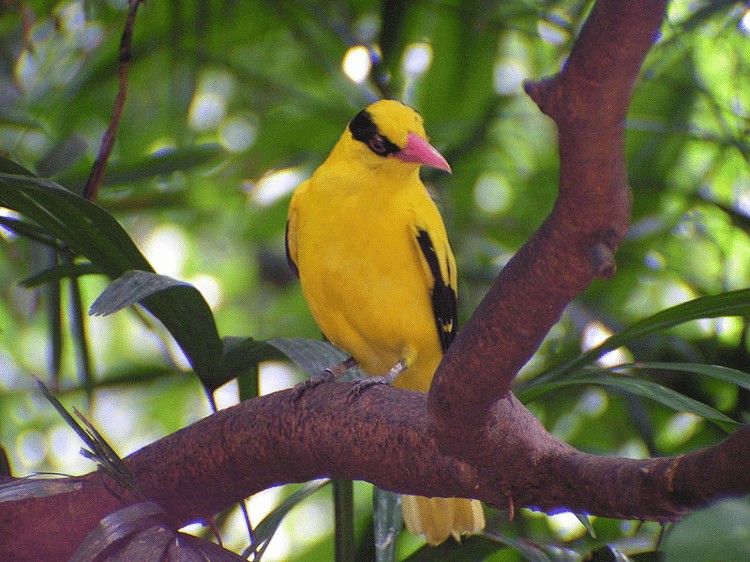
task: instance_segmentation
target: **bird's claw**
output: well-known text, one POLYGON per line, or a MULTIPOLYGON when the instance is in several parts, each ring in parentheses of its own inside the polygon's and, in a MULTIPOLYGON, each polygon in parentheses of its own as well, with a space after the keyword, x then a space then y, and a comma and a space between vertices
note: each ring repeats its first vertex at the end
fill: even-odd
POLYGON ((389 385, 392 383, 385 377, 368 377, 354 382, 352 387, 349 392, 349 399, 356 399, 366 390, 374 386, 385 385, 389 385))
POLYGON ((324 383, 334 381, 337 377, 337 375, 334 368, 326 368, 320 375, 312 377, 295 385, 290 398, 291 403, 296 403, 307 391, 324 383))
POLYGON ((366 377, 366 378, 356 381, 349 393, 350 399, 357 399, 364 391, 373 386, 380 385, 392 385, 405 368, 405 364, 403 361, 399 361, 386 375, 366 377))
POLYGON ((302 396, 307 391, 324 383, 334 381, 344 375, 348 369, 356 365, 356 361, 350 357, 343 362, 325 369, 321 374, 312 377, 296 385, 294 388, 290 399, 292 403, 296 403, 302 396))

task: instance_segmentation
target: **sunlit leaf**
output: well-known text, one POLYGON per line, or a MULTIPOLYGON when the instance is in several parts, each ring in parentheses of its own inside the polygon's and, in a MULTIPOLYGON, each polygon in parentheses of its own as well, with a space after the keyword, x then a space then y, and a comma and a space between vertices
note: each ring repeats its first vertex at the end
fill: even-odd
POLYGON ((91 313, 98 315, 110 314, 136 302, 140 302, 158 318, 162 321, 191 361, 192 365, 202 382, 212 391, 215 387, 210 383, 213 371, 220 362, 223 347, 210 308, 201 294, 196 288, 188 283, 148 271, 140 271, 132 270, 125 273, 110 284, 94 303, 91 308, 91 313))
POLYGON ((153 294, 170 288, 183 287, 191 288, 202 298, 196 288, 186 282, 162 275, 147 271, 129 270, 113 281, 99 296, 90 307, 90 315, 103 316, 112 314, 136 303, 153 294))

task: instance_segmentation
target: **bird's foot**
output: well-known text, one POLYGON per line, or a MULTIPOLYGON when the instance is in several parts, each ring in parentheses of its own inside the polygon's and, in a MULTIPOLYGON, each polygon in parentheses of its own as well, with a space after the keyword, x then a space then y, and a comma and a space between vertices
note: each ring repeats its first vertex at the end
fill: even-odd
POLYGON ((324 370, 321 374, 312 377, 295 385, 290 399, 293 403, 298 401, 307 391, 324 383, 334 381, 344 375, 348 369, 356 364, 352 357, 345 361, 324 370))
POLYGON ((373 386, 382 385, 392 385, 398 377, 406 368, 406 364, 404 360, 401 360, 391 368, 387 374, 380 376, 372 376, 356 381, 355 382, 349 394, 352 399, 357 398, 367 389, 373 386))

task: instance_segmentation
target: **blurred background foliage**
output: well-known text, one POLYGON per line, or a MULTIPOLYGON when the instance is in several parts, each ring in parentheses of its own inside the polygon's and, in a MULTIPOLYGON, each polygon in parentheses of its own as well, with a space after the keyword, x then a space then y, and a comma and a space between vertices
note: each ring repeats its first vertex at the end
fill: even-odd
MULTIPOLYGON (((565 0, 441 0, 393 1, 184 0, 144 3, 136 19, 126 105, 98 204, 117 218, 156 271, 194 284, 211 307, 220 335, 266 338, 320 338, 283 256, 286 209, 291 191, 320 164, 354 113, 382 95, 398 98, 420 109, 433 142, 453 165, 453 176, 424 174, 438 198, 460 267, 460 317, 466 321, 496 274, 550 211, 556 194, 557 158, 554 126, 522 92, 522 81, 555 73, 563 63, 592 2, 565 0)), ((584 451, 633 457, 678 454, 719 441, 733 422, 707 420, 700 410, 648 399, 656 382, 739 423, 748 422, 750 399, 742 384, 674 368, 610 371, 609 376, 644 381, 635 391, 586 381, 545 390, 535 384, 550 368, 655 312, 695 299, 750 286, 750 18, 745 4, 726 0, 675 0, 669 4, 667 21, 638 81, 627 124, 629 172, 634 198, 633 225, 618 254, 618 274, 612 281, 597 281, 573 303, 519 379, 518 392, 550 431, 584 451)), ((209 413, 208 402, 181 351, 157 321, 134 309, 104 317, 87 317, 86 310, 109 282, 103 275, 89 275, 29 289, 18 284, 58 262, 48 249, 6 226, 19 215, 0 207, 0 292, 0 438, 15 476, 44 471, 78 474, 93 469, 90 461, 79 455, 80 441, 34 388, 31 373, 47 381, 66 404, 83 410, 122 456, 209 413)), ((117 88, 117 54, 128 5, 121 0, 4 1, 0 10, 0 154, 80 195, 111 116, 117 88)), ((660 526, 592 517, 585 525, 569 512, 550 517, 524 509, 509 523, 506 512, 489 511, 488 535, 452 550, 420 551, 411 559, 578 560, 592 553, 595 560, 652 559, 660 526)), ((745 316, 722 317, 706 303, 704 319, 650 332, 600 360, 601 368, 629 361, 718 365, 742 371, 750 370, 748 323, 745 316)), ((328 560, 333 555, 331 487, 324 487, 290 511, 263 560, 328 560)), ((665 554, 676 561, 696 532, 709 547, 724 548, 732 518, 706 512, 712 524, 666 535, 665 554)), ((258 382, 262 393, 291 385, 305 375, 286 361, 263 363, 258 382)), ((356 483, 354 515, 359 540, 371 533, 371 485, 356 483)), ((249 499, 250 519, 256 524, 296 487, 272 489, 249 499)), ((239 552, 248 545, 234 511, 218 521, 226 544, 239 552)), ((404 559, 421 546, 421 540, 402 534, 398 555, 404 559)), ((237 401, 237 383, 232 381, 216 393, 221 406, 237 401)), ((748 296, 741 292, 733 301, 740 309, 748 296)), ((747 504, 729 506, 747 516, 747 504)))

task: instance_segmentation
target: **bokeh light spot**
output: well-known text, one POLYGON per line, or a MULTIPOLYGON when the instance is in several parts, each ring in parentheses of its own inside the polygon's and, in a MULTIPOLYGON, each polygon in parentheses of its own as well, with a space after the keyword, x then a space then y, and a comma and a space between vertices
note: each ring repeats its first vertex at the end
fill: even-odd
POLYGON ((368 48, 362 45, 358 45, 348 49, 342 60, 342 70, 347 77, 355 83, 360 84, 366 80, 370 72, 372 64, 370 57, 370 53, 368 48))
POLYGON ((433 56, 433 50, 430 44, 422 42, 408 44, 404 51, 402 63, 404 73, 408 76, 413 77, 419 76, 425 73, 431 67, 433 56))
POLYGON ((262 206, 267 206, 271 205, 281 198, 292 192, 305 178, 302 172, 296 168, 288 168, 266 173, 256 182, 247 182, 245 186, 245 191, 249 192, 254 202, 262 206))
POLYGON ((510 207, 513 201, 513 191, 508 181, 501 174, 490 173, 480 176, 475 186, 474 193, 474 199, 477 206, 485 212, 493 214, 498 214, 507 211, 510 207))

